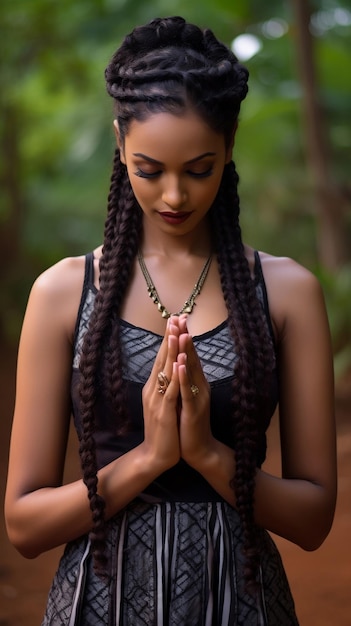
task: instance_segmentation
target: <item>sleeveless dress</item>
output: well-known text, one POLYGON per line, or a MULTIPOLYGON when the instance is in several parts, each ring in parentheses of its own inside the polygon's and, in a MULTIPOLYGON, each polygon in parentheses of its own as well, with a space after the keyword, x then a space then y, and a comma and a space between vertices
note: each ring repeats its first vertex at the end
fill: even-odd
MULTIPOLYGON (((260 590, 255 596, 246 591, 243 578, 244 558, 242 551, 243 537, 238 513, 207 482, 202 476, 181 460, 178 464, 158 477, 147 489, 109 521, 106 546, 110 569, 108 582, 93 574, 89 537, 84 536, 67 544, 51 587, 42 626, 298 626, 293 600, 279 553, 269 533, 262 529, 259 576, 260 590)), ((143 441, 143 425, 141 391, 150 374, 162 337, 121 320, 121 338, 125 364, 123 376, 126 387, 130 418, 127 431, 118 435, 111 408, 104 397, 97 399, 96 416, 99 427, 96 437, 98 467, 102 467, 143 441)), ((214 436, 233 449, 234 445, 227 416, 231 397, 231 384, 236 356, 227 325, 225 321, 213 330, 193 338, 206 377, 211 387, 211 425, 214 436)), ((77 388, 81 347, 95 300, 93 253, 86 255, 86 268, 82 295, 76 327, 72 376, 72 410, 78 437, 81 431, 77 388)), ((269 329, 272 334, 267 297, 259 256, 255 252, 255 278, 257 293, 262 303, 269 329)), ((262 439, 256 464, 259 468, 265 459, 268 421, 262 427, 262 439)), ((277 404, 277 382, 275 374, 272 379, 271 417, 277 404)))

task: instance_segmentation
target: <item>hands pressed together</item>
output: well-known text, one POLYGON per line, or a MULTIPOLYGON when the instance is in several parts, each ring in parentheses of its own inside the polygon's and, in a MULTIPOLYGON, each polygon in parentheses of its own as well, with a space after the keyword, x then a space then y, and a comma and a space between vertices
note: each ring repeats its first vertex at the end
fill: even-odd
POLYGON ((149 378, 143 389, 143 403, 145 436, 143 445, 147 448, 148 453, 155 462, 160 465, 160 470, 164 471, 177 463, 181 457, 191 466, 201 472, 201 467, 210 453, 215 441, 212 435, 210 424, 210 388, 203 372, 199 358, 187 329, 187 315, 169 317, 164 339, 162 343, 149 378))

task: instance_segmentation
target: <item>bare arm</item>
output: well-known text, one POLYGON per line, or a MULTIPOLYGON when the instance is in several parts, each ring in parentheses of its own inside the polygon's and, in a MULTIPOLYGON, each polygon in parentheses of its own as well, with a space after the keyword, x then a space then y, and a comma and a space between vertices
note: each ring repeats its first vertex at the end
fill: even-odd
MULTIPOLYGON (((271 306, 279 335, 280 412, 282 456, 282 477, 275 477, 261 470, 256 471, 255 516, 258 524, 296 543, 305 549, 312 550, 318 547, 328 534, 334 515, 336 492, 336 461, 335 428, 333 404, 333 379, 332 356, 328 324, 321 289, 316 279, 307 271, 288 260, 281 260, 284 277, 280 278, 279 261, 275 260, 268 269, 266 278, 271 306)), ((233 450, 212 438, 207 417, 204 424, 204 414, 194 412, 194 403, 186 376, 186 364, 180 357, 179 373, 186 405, 189 409, 188 418, 184 413, 186 429, 181 437, 181 448, 186 459, 229 503, 235 506, 235 498, 228 482, 236 471, 233 450)), ((194 360, 189 350, 187 357, 194 360)))
MULTIPOLYGON (((321 544, 329 532, 334 516, 336 496, 336 435, 335 431, 333 359, 329 329, 322 290, 316 278, 292 262, 288 262, 285 273, 288 287, 280 296, 280 331, 279 335, 280 411, 282 466, 282 478, 275 488, 276 498, 271 500, 271 509, 264 506, 266 491, 263 487, 259 490, 259 476, 257 484, 257 512, 266 518, 271 530, 288 538, 306 549, 315 549, 321 544), (281 492, 286 490, 288 496, 284 500, 281 492), (275 518, 282 521, 281 525, 275 523, 275 518)), ((278 295, 272 288, 271 299, 275 307, 278 295)), ((265 478, 267 486, 275 479, 265 478)))
MULTIPOLYGON (((70 414, 70 390, 72 355, 72 337, 80 299, 84 269, 84 259, 67 259, 42 275, 34 285, 28 304, 21 337, 18 360, 16 402, 12 433, 5 511, 8 534, 11 541, 23 555, 32 558, 42 552, 80 536, 91 529, 91 515, 86 488, 82 480, 63 486, 62 481, 70 414)), ((176 409, 177 388, 170 391, 166 405, 156 395, 157 385, 153 378, 146 390, 149 400, 144 443, 103 468, 98 474, 99 492, 107 502, 107 517, 112 516, 142 491, 153 479, 178 460, 176 409)), ((163 365, 166 348, 163 344, 159 357, 163 365)), ((177 356, 170 351, 169 360, 174 361, 177 356)), ((156 372, 161 368, 160 363, 156 362, 156 372)))

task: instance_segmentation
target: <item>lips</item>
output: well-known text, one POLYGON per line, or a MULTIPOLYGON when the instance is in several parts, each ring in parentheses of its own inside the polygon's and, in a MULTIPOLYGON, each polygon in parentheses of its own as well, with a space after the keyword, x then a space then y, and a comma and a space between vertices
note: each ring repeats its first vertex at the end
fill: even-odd
POLYGON ((190 217, 191 213, 192 212, 176 212, 178 213, 170 212, 159 212, 160 217, 166 222, 170 224, 179 224, 184 222, 190 217))

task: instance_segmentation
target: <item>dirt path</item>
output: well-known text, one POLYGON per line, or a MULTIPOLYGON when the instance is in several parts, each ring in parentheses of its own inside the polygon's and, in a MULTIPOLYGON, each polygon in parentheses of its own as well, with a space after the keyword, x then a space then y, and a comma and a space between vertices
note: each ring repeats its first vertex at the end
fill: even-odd
MULTIPOLYGON (((304 552, 295 546, 279 538, 275 538, 281 552, 295 599, 301 626, 351 626, 351 543, 350 539, 351 523, 351 397, 344 397, 337 404, 339 479, 339 495, 334 525, 332 531, 324 544, 318 551, 311 553, 304 552)), ((21 558, 7 541, 2 515, 0 525, 0 626, 40 626, 49 586, 57 564, 61 549, 54 550, 32 561, 21 558)), ((12 407, 14 372, 14 360, 6 360, 6 366, 0 367, 0 387, 2 402, 0 425, 0 495, 3 502, 12 407)), ((277 425, 275 420, 269 432, 269 461, 266 465, 266 469, 279 471, 279 451, 277 425)), ((78 473, 75 436, 71 435, 67 459, 66 480, 73 480, 78 473)))

